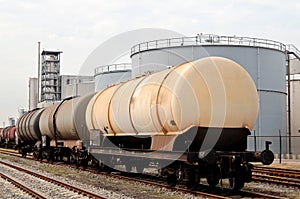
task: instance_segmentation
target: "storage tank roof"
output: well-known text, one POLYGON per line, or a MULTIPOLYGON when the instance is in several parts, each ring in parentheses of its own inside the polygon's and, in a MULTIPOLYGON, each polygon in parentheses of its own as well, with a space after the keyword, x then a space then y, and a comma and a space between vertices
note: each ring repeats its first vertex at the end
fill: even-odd
POLYGON ((121 63, 119 64, 113 64, 100 66, 96 68, 95 67, 94 74, 96 77, 99 74, 114 72, 126 71, 130 71, 132 70, 132 66, 131 63, 121 63))
POLYGON ((230 36, 222 36, 211 34, 204 34, 200 33, 193 37, 187 37, 175 38, 156 40, 144 42, 136 45, 131 48, 131 56, 136 53, 143 51, 154 49, 165 48, 184 46, 203 45, 222 45, 241 46, 260 47, 269 48, 286 52, 286 45, 280 42, 275 41, 266 39, 246 37, 230 36))

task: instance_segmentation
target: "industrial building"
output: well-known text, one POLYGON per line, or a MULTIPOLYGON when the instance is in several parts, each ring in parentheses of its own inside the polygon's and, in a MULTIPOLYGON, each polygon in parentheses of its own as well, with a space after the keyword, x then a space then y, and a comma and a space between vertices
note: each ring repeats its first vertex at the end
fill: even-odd
MULTIPOLYGON (((94 76, 60 75, 60 55, 63 51, 55 50, 43 50, 41 54, 39 52, 38 71, 39 71, 38 78, 29 78, 29 110, 32 110, 38 107, 38 108, 47 107, 68 97, 75 96, 79 96, 84 95, 88 93, 94 92, 94 76), (40 61, 40 54, 41 56, 41 64, 40 61)), ((39 45, 40 48, 40 42, 39 45)))
POLYGON ((59 80, 59 86, 61 95, 61 99, 64 99, 68 97, 75 96, 82 96, 88 93, 94 92, 95 83, 94 82, 94 76, 87 76, 67 75, 60 75, 59 80))
POLYGON ((300 141, 300 61, 295 58, 290 61, 290 75, 291 73, 290 80, 290 98, 291 104, 290 102, 291 116, 291 152, 294 154, 300 154, 300 149, 299 145, 300 141))
POLYGON ((38 100, 38 78, 29 78, 29 111, 37 108, 38 100))
POLYGON ((41 70, 40 81, 40 86, 41 90, 40 95, 40 100, 41 102, 46 101, 57 101, 61 99, 61 94, 59 91, 59 85, 60 65, 60 55, 63 51, 49 51, 43 50, 41 54, 42 56, 41 70))

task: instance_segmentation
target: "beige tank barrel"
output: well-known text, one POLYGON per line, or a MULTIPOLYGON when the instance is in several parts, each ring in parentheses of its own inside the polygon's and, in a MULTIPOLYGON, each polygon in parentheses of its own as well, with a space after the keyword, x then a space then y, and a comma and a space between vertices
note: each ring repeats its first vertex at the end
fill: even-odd
POLYGON ((87 108, 86 115, 87 125, 90 130, 96 129, 110 135, 131 135, 140 134, 151 135, 159 133, 173 133, 184 132, 184 130, 193 126, 225 128, 247 128, 251 130, 255 123, 258 112, 258 97, 255 85, 251 77, 241 66, 229 59, 218 57, 210 57, 183 64, 173 68, 150 75, 146 77, 139 78, 107 88, 96 95, 90 102, 87 108))
POLYGON ((59 136, 59 139, 63 139, 74 140, 80 139, 77 133, 77 131, 75 127, 74 119, 74 115, 75 107, 77 107, 78 103, 80 98, 76 98, 68 100, 67 100, 62 103, 59 107, 56 114, 56 125, 59 136))
POLYGON ((39 126, 40 128, 41 134, 42 136, 46 136, 50 138, 50 139, 54 139, 54 134, 53 119, 53 115, 55 111, 59 104, 60 103, 57 103, 53 105, 46 108, 45 109, 41 115, 40 120, 39 126))

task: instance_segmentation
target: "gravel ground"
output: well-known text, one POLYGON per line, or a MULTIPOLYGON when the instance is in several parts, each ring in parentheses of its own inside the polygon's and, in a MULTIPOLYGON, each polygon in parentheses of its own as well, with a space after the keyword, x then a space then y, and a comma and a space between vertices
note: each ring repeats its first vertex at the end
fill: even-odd
POLYGON ((199 198, 189 194, 184 194, 180 192, 173 191, 163 188, 159 188, 156 186, 152 186, 137 182, 131 182, 124 180, 92 173, 86 171, 82 171, 71 168, 67 168, 66 166, 54 165, 23 159, 18 158, 0 154, 0 160, 5 161, 14 162, 15 165, 23 167, 27 169, 35 172, 55 179, 81 188, 98 194, 108 198, 137 198, 141 199, 146 198, 154 199, 163 198, 172 199, 187 198, 185 199, 194 198, 199 198))
POLYGON ((18 199, 33 199, 33 197, 29 195, 9 182, 1 178, 0 179, 0 198, 7 199, 11 198, 18 199))
POLYGON ((244 188, 244 190, 252 191, 254 192, 265 193, 270 195, 274 195, 289 198, 300 199, 300 190, 298 189, 291 188, 279 186, 273 185, 271 185, 259 183, 250 182, 252 183, 247 183, 244 188))
MULTIPOLYGON (((0 158, 8 160, 38 173, 43 175, 48 176, 73 185, 109 198, 125 198, 123 199, 132 198, 156 198, 154 199, 163 198, 175 199, 184 198, 188 199, 191 198, 198 198, 190 194, 185 194, 178 192, 170 191, 164 188, 159 188, 156 186, 151 186, 136 182, 130 182, 115 178, 78 170, 59 165, 52 165, 38 162, 34 162, 30 160, 22 159, 0 154, 0 158)), ((251 182, 245 185, 244 190, 259 192, 289 198, 300 198, 300 190, 272 185, 251 182)), ((228 180, 223 180, 223 185, 228 186, 228 180)), ((205 179, 200 182, 206 183, 205 179)), ((8 190, 8 194, 13 192, 8 190)), ((13 197, 5 197, 8 198, 15 198, 13 197)))
POLYGON ((74 198, 83 198, 83 196, 79 194, 73 192, 69 190, 59 186, 46 181, 17 170, 11 168, 7 166, 3 165, 0 164, 0 170, 3 174, 4 173, 18 182, 33 190, 41 195, 45 196, 46 198, 53 199, 59 198, 63 199, 74 198))

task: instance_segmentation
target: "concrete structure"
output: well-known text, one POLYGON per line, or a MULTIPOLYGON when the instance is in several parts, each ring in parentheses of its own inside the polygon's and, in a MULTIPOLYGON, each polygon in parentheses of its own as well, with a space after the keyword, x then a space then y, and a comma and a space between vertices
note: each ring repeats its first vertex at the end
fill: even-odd
POLYGON ((82 96, 89 93, 94 92, 95 83, 94 81, 94 77, 92 76, 85 76, 67 75, 61 75, 59 79, 60 79, 60 87, 61 99, 64 99, 68 97, 75 96, 82 96))
MULTIPOLYGON (((260 100, 260 113, 252 134, 255 132, 256 136, 278 136, 280 131, 283 136, 287 136, 286 98, 286 46, 279 42, 263 39, 231 36, 203 35, 192 37, 169 39, 146 42, 133 46, 131 50, 132 66, 132 75, 139 75, 149 71, 150 72, 162 70, 168 67, 177 65, 187 61, 190 61, 209 56, 219 56, 228 58, 238 63, 246 69, 253 79, 257 88, 260 100)), ((278 138, 267 137, 257 138, 256 149, 259 150, 264 149, 265 141, 269 140, 273 142, 271 148, 275 153, 279 153, 279 142, 278 138)), ((287 139, 284 137, 282 144, 282 153, 288 153, 287 139)), ((248 149, 253 151, 254 147, 254 139, 250 137, 248 149)))
POLYGON ((36 108, 37 108, 38 100, 38 78, 29 78, 29 108, 28 110, 30 111, 36 108))
POLYGON ((75 96, 82 96, 86 94, 94 92, 95 83, 94 82, 94 77, 92 76, 86 76, 66 75, 60 75, 58 79, 58 93, 60 93, 60 99, 58 100, 44 101, 39 103, 38 106, 39 108, 46 107, 50 106, 68 97, 75 96))
POLYGON ((129 79, 131 79, 131 68, 132 68, 130 63, 124 63, 120 64, 116 64, 101 66, 96 68, 94 72, 95 76, 95 91, 100 91, 106 88, 111 85, 116 84, 121 82, 126 81, 129 79))
POLYGON ((292 153, 295 153, 300 154, 300 148, 299 146, 300 142, 300 75, 296 76, 293 76, 291 79, 291 124, 292 146, 292 153), (299 136, 299 137, 292 137, 294 136, 299 136))
POLYGON ((60 53, 62 53, 62 51, 55 51, 43 50, 41 54, 42 55, 41 74, 40 80, 41 82, 41 97, 40 102, 45 102, 61 100, 61 96, 59 90, 59 85, 60 65, 60 53))
POLYGON ((295 74, 300 74, 300 61, 296 58, 292 58, 290 61, 290 72, 292 75, 295 74))
MULTIPOLYGON (((291 128, 292 144, 291 149, 293 154, 294 153, 300 154, 300 149, 299 145, 300 141, 300 61, 296 57, 290 59, 290 70, 291 76, 290 81, 291 81, 290 85, 290 89, 291 95, 290 94, 291 102, 291 128)), ((297 53, 300 54, 300 52, 297 53)))
POLYGON ((287 74, 290 74, 289 78, 287 75, 287 92, 291 94, 287 97, 288 103, 290 100, 290 104, 288 104, 288 110, 287 114, 289 119, 288 122, 288 126, 290 126, 290 133, 291 137, 290 141, 291 143, 291 147, 290 149, 292 154, 300 154, 300 145, 299 147, 300 139, 300 52, 294 45, 291 44, 287 45, 288 63, 289 68, 287 68, 287 74))
POLYGON ((14 117, 10 117, 9 116, 8 121, 9 126, 15 126, 16 124, 16 119, 14 117))

